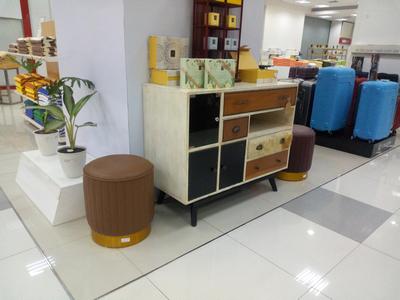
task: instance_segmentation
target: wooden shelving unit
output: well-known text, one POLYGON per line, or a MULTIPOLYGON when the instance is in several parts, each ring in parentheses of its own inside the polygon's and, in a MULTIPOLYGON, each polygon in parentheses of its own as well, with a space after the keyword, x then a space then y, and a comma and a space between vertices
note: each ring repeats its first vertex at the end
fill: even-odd
MULTIPOLYGON (((238 55, 241 43, 241 33, 242 25, 244 0, 242 0, 242 5, 227 3, 227 0, 223 2, 212 0, 194 0, 193 11, 193 33, 192 56, 196 58, 223 58, 221 59, 231 58, 230 52, 237 52, 237 58, 240 55, 238 55), (219 13, 220 17, 220 26, 209 26, 206 22, 206 16, 211 12, 219 13), (237 50, 225 50, 225 38, 234 38, 238 40, 238 46, 237 50), (237 18, 237 28, 231 28, 227 26, 226 21, 228 15, 235 15, 237 18), (208 49, 208 37, 218 37, 218 49, 214 50, 208 49)), ((239 66, 239 61, 237 67, 239 66)))

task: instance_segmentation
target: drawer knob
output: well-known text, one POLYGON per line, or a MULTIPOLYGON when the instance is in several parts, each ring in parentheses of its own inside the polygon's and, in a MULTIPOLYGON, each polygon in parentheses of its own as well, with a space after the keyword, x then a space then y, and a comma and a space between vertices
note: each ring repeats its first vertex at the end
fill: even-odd
POLYGON ((258 171, 260 170, 260 167, 258 166, 254 166, 254 169, 258 171))
POLYGON ((215 117, 215 121, 218 122, 219 122, 220 118, 219 120, 219 117, 215 117))
POLYGON ((280 144, 284 144, 286 141, 285 137, 284 139, 283 137, 280 141, 280 144))
POLYGON ((240 131, 240 127, 241 126, 237 125, 233 127, 232 130, 233 133, 239 133, 240 131))
POLYGON ((282 160, 278 159, 276 159, 277 164, 278 163, 282 163, 282 160))
POLYGON ((257 145, 256 150, 259 151, 263 150, 263 148, 264 148, 262 144, 258 144, 260 145, 257 145))

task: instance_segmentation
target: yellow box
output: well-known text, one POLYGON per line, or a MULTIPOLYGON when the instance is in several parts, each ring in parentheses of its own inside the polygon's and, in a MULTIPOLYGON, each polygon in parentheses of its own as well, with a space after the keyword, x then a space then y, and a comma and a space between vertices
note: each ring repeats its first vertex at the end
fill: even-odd
POLYGON ((220 26, 220 15, 219 13, 215 13, 212 12, 208 13, 208 17, 206 14, 207 24, 210 26, 220 26))
POLYGON ((273 70, 251 69, 245 69, 243 70, 239 70, 239 78, 244 82, 255 83, 259 84, 266 83, 271 83, 276 82, 277 78, 277 74, 278 72, 277 70, 273 70))
POLYGON ((180 75, 180 71, 178 70, 163 70, 151 69, 150 72, 150 82, 153 83, 161 85, 170 86, 177 86, 179 85, 180 75))
POLYGON ((232 4, 238 5, 242 5, 242 0, 227 0, 227 3, 232 4))
POLYGON ((226 23, 228 28, 236 28, 237 26, 237 17, 234 15, 228 15, 227 18, 226 23))
POLYGON ((170 70, 176 70, 180 69, 180 59, 189 56, 189 39, 187 38, 174 37, 164 36, 149 36, 149 69, 170 70))

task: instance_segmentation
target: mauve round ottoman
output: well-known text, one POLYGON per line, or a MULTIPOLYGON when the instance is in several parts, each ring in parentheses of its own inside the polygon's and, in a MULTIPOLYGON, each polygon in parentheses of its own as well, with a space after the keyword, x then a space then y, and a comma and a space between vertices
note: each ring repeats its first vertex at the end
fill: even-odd
POLYGON ((290 153, 288 168, 284 171, 279 173, 278 176, 279 179, 287 181, 298 181, 305 180, 308 175, 308 171, 311 169, 313 157, 315 142, 315 134, 314 130, 308 127, 299 125, 294 125, 293 130, 293 138, 290 153))
POLYGON ((84 169, 83 182, 86 213, 87 219, 92 231, 92 238, 98 244, 105 247, 114 248, 120 248, 129 246, 138 243, 143 240, 149 235, 151 228, 151 222, 154 215, 154 207, 153 166, 150 162, 140 157, 132 155, 111 155, 94 160, 86 165, 84 169))

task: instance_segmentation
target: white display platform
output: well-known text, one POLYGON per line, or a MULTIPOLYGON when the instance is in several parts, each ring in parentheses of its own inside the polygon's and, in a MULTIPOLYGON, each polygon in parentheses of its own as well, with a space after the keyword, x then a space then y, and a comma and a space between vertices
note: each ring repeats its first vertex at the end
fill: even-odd
MULTIPOLYGON (((57 155, 45 157, 37 150, 22 153, 20 159, 16 180, 21 188, 49 221, 53 225, 57 225, 86 216, 85 212, 82 177, 72 179, 65 176, 61 168, 57 155)), ((87 162, 91 161, 93 158, 88 155, 87 162)))

